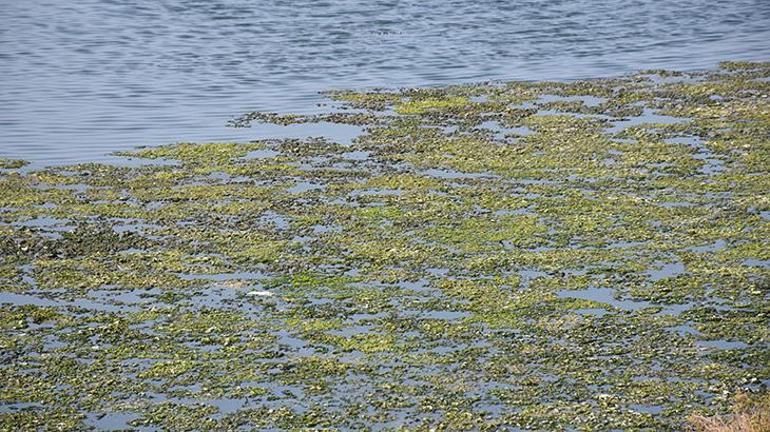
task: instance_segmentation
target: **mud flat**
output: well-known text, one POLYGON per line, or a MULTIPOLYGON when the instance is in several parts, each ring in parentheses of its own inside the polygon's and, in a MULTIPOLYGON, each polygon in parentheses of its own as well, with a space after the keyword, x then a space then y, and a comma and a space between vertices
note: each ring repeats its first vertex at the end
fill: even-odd
POLYGON ((766 399, 770 377, 770 63, 727 62, 713 72, 646 71, 613 79, 566 82, 513 82, 364 93, 332 92, 329 113, 304 116, 252 112, 233 122, 241 128, 257 121, 284 125, 319 124, 360 134, 337 142, 322 138, 271 140, 242 143, 184 143, 120 154, 128 163, 30 169, 21 161, 0 160, 0 429, 189 429, 494 430, 680 430, 690 414, 714 415, 728 412, 734 394, 766 399))

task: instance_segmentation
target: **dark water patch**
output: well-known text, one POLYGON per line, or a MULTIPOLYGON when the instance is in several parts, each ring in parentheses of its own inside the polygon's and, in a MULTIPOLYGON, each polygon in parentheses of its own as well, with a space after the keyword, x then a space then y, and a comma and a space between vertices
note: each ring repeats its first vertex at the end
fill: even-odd
POLYGON ((250 151, 243 159, 254 159, 273 158, 279 156, 281 153, 277 151, 269 149, 259 149, 261 150, 250 151))
POLYGON ((657 405, 649 405, 635 404, 631 404, 628 408, 634 411, 647 414, 655 414, 653 415, 659 414, 663 411, 664 407, 657 405))
POLYGON ((288 193, 295 194, 299 194, 312 191, 325 189, 325 185, 312 182, 303 181, 297 183, 291 187, 286 190, 288 193))
POLYGON ((658 203, 663 207, 666 208, 680 208, 693 207, 694 205, 693 203, 686 201, 666 201, 658 203))
POLYGON ((700 246, 695 246, 688 249, 690 251, 700 253, 705 253, 716 252, 724 249, 727 245, 725 240, 720 239, 711 244, 708 244, 700 246))
POLYGON ((600 105, 607 100, 606 98, 587 95, 564 96, 546 95, 538 99, 537 103, 560 102, 558 101, 571 102, 579 102, 588 107, 595 107, 600 105))
POLYGON ((111 227, 118 234, 127 232, 140 233, 145 233, 154 231, 162 228, 162 226, 156 224, 150 223, 145 222, 140 220, 124 219, 115 219, 116 224, 111 227))
POLYGON ((499 177, 495 175, 488 173, 467 173, 449 169, 428 169, 419 173, 425 175, 432 177, 443 179, 471 179, 494 178, 499 177))
POLYGON ((680 336, 685 336, 689 335, 696 336, 700 336, 701 333, 698 330, 687 324, 683 324, 669 328, 669 330, 675 333, 680 336))
POLYGON ((661 263, 660 262, 652 264, 658 268, 649 270, 646 273, 649 277, 651 281, 655 282, 664 279, 674 277, 681 274, 685 273, 685 268, 684 264, 680 262, 666 263, 661 263))
POLYGON ((604 309, 600 308, 584 308, 580 309, 577 309, 573 312, 584 315, 588 315, 597 317, 601 317, 607 315, 608 311, 604 309))
POLYGON ((365 189, 361 190, 357 190, 350 193, 349 196, 353 197, 366 196, 400 196, 404 194, 404 191, 400 189, 365 189))
POLYGON ((654 110, 649 108, 644 108, 642 115, 630 117, 620 120, 613 121, 611 126, 607 128, 607 133, 617 133, 634 126, 637 126, 645 124, 661 124, 668 125, 680 123, 685 121, 687 119, 660 114, 654 110))
POLYGON ((362 132, 362 128, 359 126, 327 122, 319 122, 317 123, 305 123, 293 124, 285 126, 281 125, 261 123, 252 127, 255 132, 253 134, 253 139, 273 139, 302 138, 313 137, 326 139, 330 141, 345 145, 350 145, 355 137, 359 136, 362 132))
POLYGON ((153 289, 127 290, 92 290, 88 292, 88 297, 95 299, 102 303, 110 303, 120 305, 143 304, 147 304, 155 302, 155 297, 162 293, 159 289, 155 288, 153 289))
POLYGON ((181 273, 177 275, 182 279, 187 280, 206 280, 222 282, 223 281, 246 281, 266 279, 268 277, 259 271, 250 271, 248 272, 220 273, 208 274, 189 274, 181 273))
POLYGON ((660 305, 649 301, 629 299, 622 299, 618 298, 618 292, 611 288, 588 287, 590 288, 579 290, 562 290, 558 292, 558 296, 562 298, 573 298, 593 301, 605 304, 618 309, 628 311, 636 311, 649 308, 660 308, 660 313, 666 315, 678 315, 692 308, 693 304, 689 303, 660 305))
POLYGON ((2 292, 0 295, 0 303, 10 304, 20 306, 26 305, 45 306, 55 306, 58 304, 56 301, 27 294, 21 294, 6 292, 2 292))
POLYGON ((15 223, 13 225, 32 228, 42 228, 47 230, 64 231, 71 231, 75 228, 70 225, 71 221, 68 219, 41 216, 15 223))
POLYGON ((137 311, 139 307, 129 304, 124 304, 120 301, 114 302, 109 298, 100 298, 104 301, 99 301, 82 298, 72 301, 55 298, 42 294, 40 295, 11 293, 2 291, 0 294, 0 304, 8 304, 16 306, 38 306, 68 308, 75 310, 83 310, 105 312, 110 312, 125 311, 123 312, 137 311))
POLYGON ((151 430, 147 428, 138 428, 130 424, 130 422, 139 418, 138 414, 129 412, 125 413, 117 412, 112 412, 108 413, 103 413, 87 415, 84 421, 85 425, 96 430, 105 431, 138 430, 151 430))
POLYGON ((692 157, 697 160, 701 160, 705 163, 699 168, 699 172, 706 175, 710 175, 722 172, 726 169, 724 160, 723 160, 718 157, 705 145, 700 137, 689 136, 666 138, 663 142, 678 144, 683 144, 693 148, 697 151, 692 157))
POLYGON ((624 310, 637 310, 653 306, 650 302, 630 300, 620 300, 615 297, 616 291, 610 288, 603 288, 591 287, 583 290, 563 290, 558 292, 558 296, 562 298, 574 298, 594 301, 606 304, 612 307, 624 310))
POLYGON ((0 413, 11 413, 20 411, 35 410, 43 409, 45 407, 41 404, 37 403, 32 403, 21 402, 17 403, 4 403, 0 404, 0 413))
POLYGON ((759 267, 766 268, 770 268, 770 260, 766 259, 747 259, 743 261, 742 260, 742 264, 746 266, 759 267))
POLYGON ((527 288, 535 279, 549 276, 549 273, 544 271, 529 269, 521 270, 518 273, 520 277, 520 284, 522 288, 527 288))
POLYGON ((363 161, 369 159, 371 155, 370 152, 366 151, 353 151, 351 152, 347 152, 342 154, 341 156, 346 159, 358 161, 363 161))
POLYGON ((733 341, 721 339, 715 340, 699 340, 695 343, 700 347, 717 349, 722 350, 740 349, 744 349, 750 346, 744 342, 738 341, 733 341))
POLYGON ((622 241, 618 242, 612 242, 606 246, 610 249, 627 249, 632 248, 643 247, 648 242, 642 241, 634 241, 630 242, 626 241, 622 241))

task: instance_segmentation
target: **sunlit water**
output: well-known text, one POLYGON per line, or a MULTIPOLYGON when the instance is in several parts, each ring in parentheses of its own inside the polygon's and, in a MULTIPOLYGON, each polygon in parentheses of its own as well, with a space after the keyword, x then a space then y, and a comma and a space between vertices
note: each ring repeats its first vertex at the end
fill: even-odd
POLYGON ((258 127, 242 130, 225 127, 228 119, 250 110, 313 112, 321 100, 317 92, 330 89, 415 86, 502 79, 568 79, 616 75, 647 68, 704 69, 726 59, 770 59, 770 0, 706 1, 646 0, 632 1, 456 1, 444 0, 392 1, 202 0, 196 1, 82 0, 76 1, 0 0, 0 156, 29 159, 39 164, 102 160, 109 151, 181 141, 242 140, 296 133, 279 127, 258 127))

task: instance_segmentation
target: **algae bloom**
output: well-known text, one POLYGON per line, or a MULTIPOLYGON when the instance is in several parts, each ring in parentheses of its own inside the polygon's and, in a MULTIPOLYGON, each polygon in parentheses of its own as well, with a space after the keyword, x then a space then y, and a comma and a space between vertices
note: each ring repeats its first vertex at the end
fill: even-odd
POLYGON ((256 430, 682 430, 693 415, 708 419, 727 414, 734 394, 762 398, 770 379, 770 63, 729 62, 710 72, 647 71, 617 78, 568 82, 513 82, 393 91, 329 93, 334 108, 316 115, 247 114, 232 123, 240 127, 259 121, 289 125, 320 122, 362 127, 351 143, 316 138, 227 143, 182 143, 123 154, 146 162, 123 165, 89 164, 33 170, 18 161, 0 161, 0 430, 81 430, 85 429, 256 430))

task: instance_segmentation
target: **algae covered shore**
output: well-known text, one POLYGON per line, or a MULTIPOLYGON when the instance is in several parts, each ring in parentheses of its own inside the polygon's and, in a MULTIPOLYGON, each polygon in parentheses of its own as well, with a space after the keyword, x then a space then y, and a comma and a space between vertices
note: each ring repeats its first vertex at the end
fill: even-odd
POLYGON ((566 82, 510 82, 387 91, 330 93, 328 114, 302 115, 250 113, 232 122, 240 128, 259 121, 291 126, 310 122, 361 131, 350 143, 312 137, 237 143, 183 143, 131 152, 123 165, 92 164, 30 170, 23 161, 0 160, 0 430, 160 429, 179 430, 682 430, 691 414, 725 415, 736 393, 767 399, 770 362, 770 63, 726 62, 714 71, 687 73, 654 70, 617 78, 566 82))

